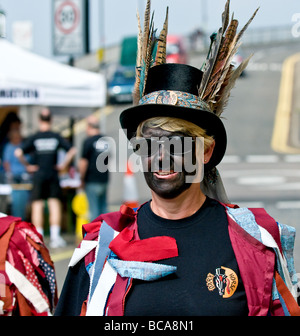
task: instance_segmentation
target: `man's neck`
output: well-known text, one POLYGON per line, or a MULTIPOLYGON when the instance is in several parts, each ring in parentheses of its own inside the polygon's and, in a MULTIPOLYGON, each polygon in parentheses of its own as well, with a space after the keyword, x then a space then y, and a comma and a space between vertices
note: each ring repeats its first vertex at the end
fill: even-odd
POLYGON ((95 129, 96 130, 90 130, 88 134, 88 136, 90 136, 91 137, 96 135, 100 135, 100 134, 99 130, 95 129))
POLYGON ((192 184, 191 187, 175 198, 171 199, 165 199, 152 192, 152 200, 150 205, 153 212, 157 215, 164 218, 171 219, 179 219, 188 217, 194 214, 202 206, 205 201, 206 197, 201 190, 199 184, 192 184))
POLYGON ((51 127, 51 124, 45 122, 41 122, 39 127, 41 132, 45 132, 50 131, 51 127))

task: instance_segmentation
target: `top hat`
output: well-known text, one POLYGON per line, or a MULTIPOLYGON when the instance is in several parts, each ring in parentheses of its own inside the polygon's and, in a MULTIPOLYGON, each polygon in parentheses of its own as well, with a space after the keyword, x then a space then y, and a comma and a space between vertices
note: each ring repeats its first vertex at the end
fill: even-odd
POLYGON ((138 126, 144 120, 155 117, 168 117, 179 118, 193 123, 204 129, 207 135, 212 136, 215 140, 215 147, 211 159, 205 166, 207 170, 212 168, 219 164, 225 154, 227 142, 227 138, 225 128, 221 120, 198 95, 198 91, 202 78, 203 72, 200 70, 191 66, 183 64, 161 64, 153 67, 149 69, 143 97, 139 100, 139 105, 129 108, 123 111, 120 116, 120 123, 122 128, 127 131, 127 137, 129 140, 134 137, 138 126))

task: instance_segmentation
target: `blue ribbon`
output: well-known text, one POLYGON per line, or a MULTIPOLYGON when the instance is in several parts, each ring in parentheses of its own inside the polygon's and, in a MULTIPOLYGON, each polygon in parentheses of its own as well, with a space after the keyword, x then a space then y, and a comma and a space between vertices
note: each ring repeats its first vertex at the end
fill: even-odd
POLYGON ((108 261, 112 268, 116 270, 121 277, 127 277, 147 281, 151 281, 156 280, 176 272, 177 268, 176 266, 167 265, 155 263, 146 262, 130 261, 126 261, 113 258, 109 258, 108 261))

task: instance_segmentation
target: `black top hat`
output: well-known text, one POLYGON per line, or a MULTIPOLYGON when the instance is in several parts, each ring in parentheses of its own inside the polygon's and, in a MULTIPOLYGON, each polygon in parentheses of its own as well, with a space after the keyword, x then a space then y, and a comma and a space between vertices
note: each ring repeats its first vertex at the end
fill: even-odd
POLYGON ((162 64, 149 69, 144 95, 141 99, 139 105, 127 109, 122 112, 120 116, 120 123, 123 129, 127 129, 127 135, 128 139, 134 138, 138 125, 145 120, 154 117, 160 117, 164 116, 178 118, 194 123, 204 129, 208 135, 213 136, 215 140, 215 146, 213 154, 208 164, 206 164, 206 170, 213 168, 220 163, 226 151, 227 139, 225 128, 220 118, 210 110, 207 104, 198 98, 198 91, 202 78, 203 72, 198 69, 188 65, 182 64, 162 64))

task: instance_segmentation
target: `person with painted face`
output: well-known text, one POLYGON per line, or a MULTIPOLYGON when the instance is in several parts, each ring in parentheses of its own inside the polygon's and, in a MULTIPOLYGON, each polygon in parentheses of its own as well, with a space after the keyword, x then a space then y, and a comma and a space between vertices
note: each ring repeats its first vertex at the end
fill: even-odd
MULTIPOLYGON (((293 243, 294 228, 279 224, 262 209, 249 209, 230 204, 217 167, 226 152, 226 130, 220 118, 225 103, 228 99, 233 82, 247 65, 247 59, 237 71, 230 67, 230 53, 223 50, 227 29, 231 29, 237 22, 229 20, 229 1, 227 1, 220 30, 213 36, 210 51, 202 70, 184 64, 166 64, 164 54, 167 21, 167 17, 154 54, 150 58, 148 44, 144 45, 145 39, 153 46, 153 26, 149 26, 147 38, 139 39, 136 84, 134 94, 135 105, 121 113, 120 122, 136 154, 140 156, 146 181, 151 191, 151 199, 135 210, 122 205, 118 212, 101 215, 83 228, 84 238, 71 259, 69 270, 56 311, 56 315, 167 316, 228 315, 232 316, 255 315, 298 315, 300 310, 296 301, 297 282, 292 255, 287 252, 293 243), (229 63, 230 73, 225 68, 229 63)), ((150 1, 148 0, 145 15, 145 23, 150 22, 150 1)), ((236 35, 236 43, 240 36, 236 35)), ((144 35, 141 31, 139 37, 144 35)))

